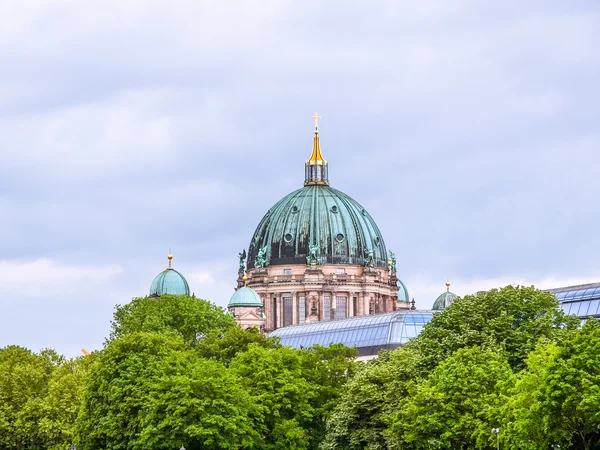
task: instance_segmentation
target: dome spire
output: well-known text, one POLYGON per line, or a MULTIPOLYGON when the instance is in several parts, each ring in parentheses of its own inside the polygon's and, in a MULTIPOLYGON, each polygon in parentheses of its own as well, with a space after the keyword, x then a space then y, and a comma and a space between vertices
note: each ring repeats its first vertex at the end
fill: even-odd
POLYGON ((321 117, 316 111, 312 117, 315 122, 313 150, 310 158, 305 162, 305 181, 304 185, 329 185, 328 174, 328 164, 321 154, 318 126, 318 122, 321 117))
POLYGON ((167 257, 168 259, 168 268, 172 268, 172 262, 173 256, 171 252, 171 249, 169 249, 169 253, 167 257))
POLYGON ((315 121, 315 132, 314 130, 315 135, 318 135, 318 122, 321 117, 321 115, 320 117, 316 111, 315 113, 312 117, 315 121))

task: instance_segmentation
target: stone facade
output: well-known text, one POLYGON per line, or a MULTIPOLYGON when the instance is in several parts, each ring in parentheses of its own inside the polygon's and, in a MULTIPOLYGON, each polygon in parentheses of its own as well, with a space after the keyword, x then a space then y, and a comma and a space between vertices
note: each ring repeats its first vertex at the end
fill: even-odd
MULTIPOLYGON (((285 265, 269 266, 263 269, 249 269, 245 284, 258 293, 264 306, 265 319, 263 328, 266 332, 286 326, 381 313, 410 308, 409 302, 397 302, 397 289, 395 274, 390 275, 384 268, 327 264, 318 266, 296 265, 285 265)), ((237 285, 243 285, 244 281, 239 277, 237 285)))

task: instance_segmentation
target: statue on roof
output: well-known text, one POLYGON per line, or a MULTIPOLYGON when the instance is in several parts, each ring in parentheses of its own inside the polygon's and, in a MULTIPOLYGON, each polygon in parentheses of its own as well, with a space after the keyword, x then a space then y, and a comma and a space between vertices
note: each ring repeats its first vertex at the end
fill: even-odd
POLYGON ((320 246, 317 244, 311 245, 313 244, 309 245, 309 253, 307 256, 307 265, 320 265, 321 261, 320 260, 320 246))
POLYGON ((247 255, 245 248, 241 253, 238 254, 239 260, 239 272, 244 272, 246 268, 245 266, 245 262, 247 255))
POLYGON ((394 274, 396 273, 396 257, 395 253, 390 250, 389 252, 391 261, 390 266, 391 273, 394 274))
POLYGON ((364 252, 364 266, 367 267, 373 267, 374 265, 374 254, 372 249, 365 249, 364 252))
POLYGON ((261 248, 258 253, 256 257, 255 262, 254 264, 255 268, 260 269, 267 267, 269 263, 266 256, 268 247, 266 246, 262 248, 261 248))

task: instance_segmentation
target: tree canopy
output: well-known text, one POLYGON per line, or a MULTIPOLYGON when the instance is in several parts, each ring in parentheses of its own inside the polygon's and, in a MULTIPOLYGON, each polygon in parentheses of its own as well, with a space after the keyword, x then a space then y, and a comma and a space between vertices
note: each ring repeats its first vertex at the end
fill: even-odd
POLYGON ((509 287, 456 299, 448 309, 436 314, 420 335, 399 349, 381 352, 377 360, 355 363, 356 350, 337 345, 296 350, 263 335, 259 329, 241 329, 224 310, 195 297, 166 296, 133 300, 131 304, 117 307, 105 347, 86 357, 67 359, 48 349, 36 353, 14 345, 0 349, 0 450, 64 450, 74 441, 81 450, 177 449, 183 444, 188 450, 215 449, 279 449, 366 450, 494 449, 496 435, 490 429, 499 428, 498 438, 503 448, 515 450, 600 449, 600 322, 590 318, 582 327, 578 318, 564 316, 552 295, 529 287, 509 287))
POLYGON ((136 298, 126 305, 118 305, 114 313, 111 328, 109 341, 130 333, 138 332, 177 333, 181 335, 185 343, 193 345, 211 331, 224 331, 237 325, 232 316, 219 307, 207 301, 188 296, 164 295, 158 298, 150 297, 136 298))

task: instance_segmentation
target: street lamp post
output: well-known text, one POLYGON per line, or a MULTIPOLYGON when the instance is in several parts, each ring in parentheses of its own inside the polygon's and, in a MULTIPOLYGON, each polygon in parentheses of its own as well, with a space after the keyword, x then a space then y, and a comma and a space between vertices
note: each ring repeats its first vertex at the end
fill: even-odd
POLYGON ((73 442, 69 449, 70 450, 77 450, 75 445, 73 442))
POLYGON ((498 428, 492 428, 492 433, 496 433, 497 437, 497 450, 501 449, 500 448, 499 443, 499 435, 500 429, 498 428))

